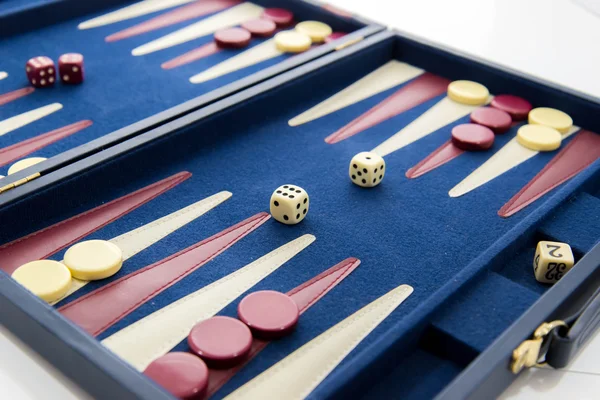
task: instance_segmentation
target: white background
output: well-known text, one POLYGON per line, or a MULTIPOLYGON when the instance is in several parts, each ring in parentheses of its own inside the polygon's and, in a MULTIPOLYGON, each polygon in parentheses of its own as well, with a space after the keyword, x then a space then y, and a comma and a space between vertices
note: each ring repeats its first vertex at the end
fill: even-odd
MULTIPOLYGON (((330 0, 331 3, 389 26, 486 59, 557 83, 600 98, 600 18, 589 11, 595 8, 600 16, 600 0, 338 0, 330 0)), ((22 345, 0 326, 0 399, 20 400, 25 399, 66 400, 87 398, 80 390, 62 377, 49 365, 22 345)), ((543 395, 545 400, 580 399, 598 399, 600 386, 600 342, 600 338, 591 343, 572 365, 565 371, 542 370, 531 371, 521 376, 515 385, 508 389, 502 398, 513 400, 538 398, 543 395)))

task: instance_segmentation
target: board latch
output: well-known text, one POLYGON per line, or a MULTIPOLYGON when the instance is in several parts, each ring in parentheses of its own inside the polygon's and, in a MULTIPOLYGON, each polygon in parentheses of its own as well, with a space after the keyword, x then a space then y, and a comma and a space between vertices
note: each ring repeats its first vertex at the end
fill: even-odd
POLYGON ((33 180, 41 176, 42 175, 38 172, 36 173, 28 176, 10 184, 0 187, 0 194, 1 194, 15 188, 33 180))
POLYGON ((550 332, 559 327, 565 327, 568 325, 563 321, 557 320, 549 323, 545 322, 540 325, 533 334, 533 338, 523 341, 513 352, 512 356, 511 371, 515 374, 519 373, 523 368, 540 367, 545 367, 546 363, 541 361, 545 358, 547 346, 543 346, 546 339, 550 332))

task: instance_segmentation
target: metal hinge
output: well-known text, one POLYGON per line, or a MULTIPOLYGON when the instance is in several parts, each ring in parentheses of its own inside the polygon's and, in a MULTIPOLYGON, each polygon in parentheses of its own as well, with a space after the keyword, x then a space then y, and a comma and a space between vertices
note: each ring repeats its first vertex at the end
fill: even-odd
POLYGON ((8 191, 22 185, 35 179, 41 176, 40 172, 33 174, 19 180, 10 184, 0 187, 0 194, 8 191))
POLYGON ((545 339, 548 334, 558 327, 565 327, 568 325, 563 321, 557 320, 549 323, 544 322, 535 331, 532 339, 526 340, 520 344, 518 348, 514 350, 512 356, 511 371, 515 374, 519 373, 523 368, 538 367, 544 367, 547 365, 541 361, 545 358, 545 354, 540 354, 545 339))
POLYGON ((357 37, 357 38, 350 40, 342 44, 338 45, 335 49, 337 51, 344 49, 362 41, 363 39, 364 41, 364 37, 357 37))

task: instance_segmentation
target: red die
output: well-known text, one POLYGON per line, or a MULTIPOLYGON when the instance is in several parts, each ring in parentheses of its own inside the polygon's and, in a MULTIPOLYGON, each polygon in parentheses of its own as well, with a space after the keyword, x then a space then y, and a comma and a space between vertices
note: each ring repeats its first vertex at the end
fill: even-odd
POLYGON ((60 56, 58 63, 59 63, 59 71, 60 77, 63 83, 72 84, 78 84, 84 81, 84 59, 82 55, 77 53, 68 53, 60 56))
POLYGON ((43 88, 41 87, 53 86, 55 82, 56 71, 54 62, 50 58, 43 56, 31 58, 26 64, 26 70, 27 78, 34 87, 43 88))

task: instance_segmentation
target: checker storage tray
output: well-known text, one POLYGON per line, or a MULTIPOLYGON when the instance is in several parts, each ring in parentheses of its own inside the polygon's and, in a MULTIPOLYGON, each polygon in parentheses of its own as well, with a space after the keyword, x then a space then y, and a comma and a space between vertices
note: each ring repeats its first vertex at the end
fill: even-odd
MULTIPOLYGON (((261 374, 289 368, 289 357, 345 319, 404 284, 414 291, 342 356, 332 352, 333 367, 307 394, 287 393, 285 397, 332 398, 490 398, 502 392, 517 376, 511 371, 512 353, 542 323, 564 318, 590 298, 600 279, 600 163, 594 159, 509 217, 500 215, 504 205, 560 155, 600 131, 596 116, 600 105, 595 100, 427 43, 398 32, 385 32, 327 56, 48 174, 30 183, 36 193, 26 198, 8 199, 0 210, 3 226, 0 243, 10 243, 75 218, 177 174, 185 174, 186 181, 124 215, 74 238, 70 243, 84 238, 111 239, 224 190, 232 194, 228 201, 127 260, 122 274, 132 273, 176 253, 249 216, 268 211, 270 194, 280 185, 293 183, 309 191, 312 206, 304 222, 292 227, 269 220, 232 247, 100 333, 91 336, 52 307, 36 299, 7 276, 0 273, 1 321, 5 326, 95 398, 171 398, 163 390, 102 344, 115 334, 195 292, 225 278, 282 245, 307 236, 314 239, 310 247, 255 284, 249 291, 267 289, 287 292, 343 259, 359 259, 361 264, 301 316, 298 328, 290 337, 269 344, 212 395, 223 399, 243 388, 261 374), (577 126, 558 152, 535 154, 464 195, 452 198, 448 191, 512 143, 515 130, 498 137, 490 153, 466 153, 416 179, 408 179, 404 173, 447 141, 451 127, 468 119, 468 113, 423 135, 386 153, 386 177, 378 187, 364 190, 349 182, 348 162, 355 153, 378 148, 445 101, 443 92, 403 112, 333 144, 325 139, 425 73, 449 80, 468 79, 483 83, 492 94, 511 93, 527 99, 535 106, 555 107, 571 115, 577 126), (292 121, 332 96, 386 66, 396 66, 416 68, 414 78, 380 88, 357 101, 299 124, 292 121), (577 264, 555 286, 543 285, 534 279, 532 261, 538 240, 553 240, 571 244, 577 264)), ((92 283, 56 306, 64 307, 101 289, 107 282, 92 283)), ((216 311, 217 315, 236 316, 237 295, 216 311)), ((68 242, 48 256, 59 261, 68 242)), ((187 342, 181 340, 172 349, 188 352, 187 342)))

